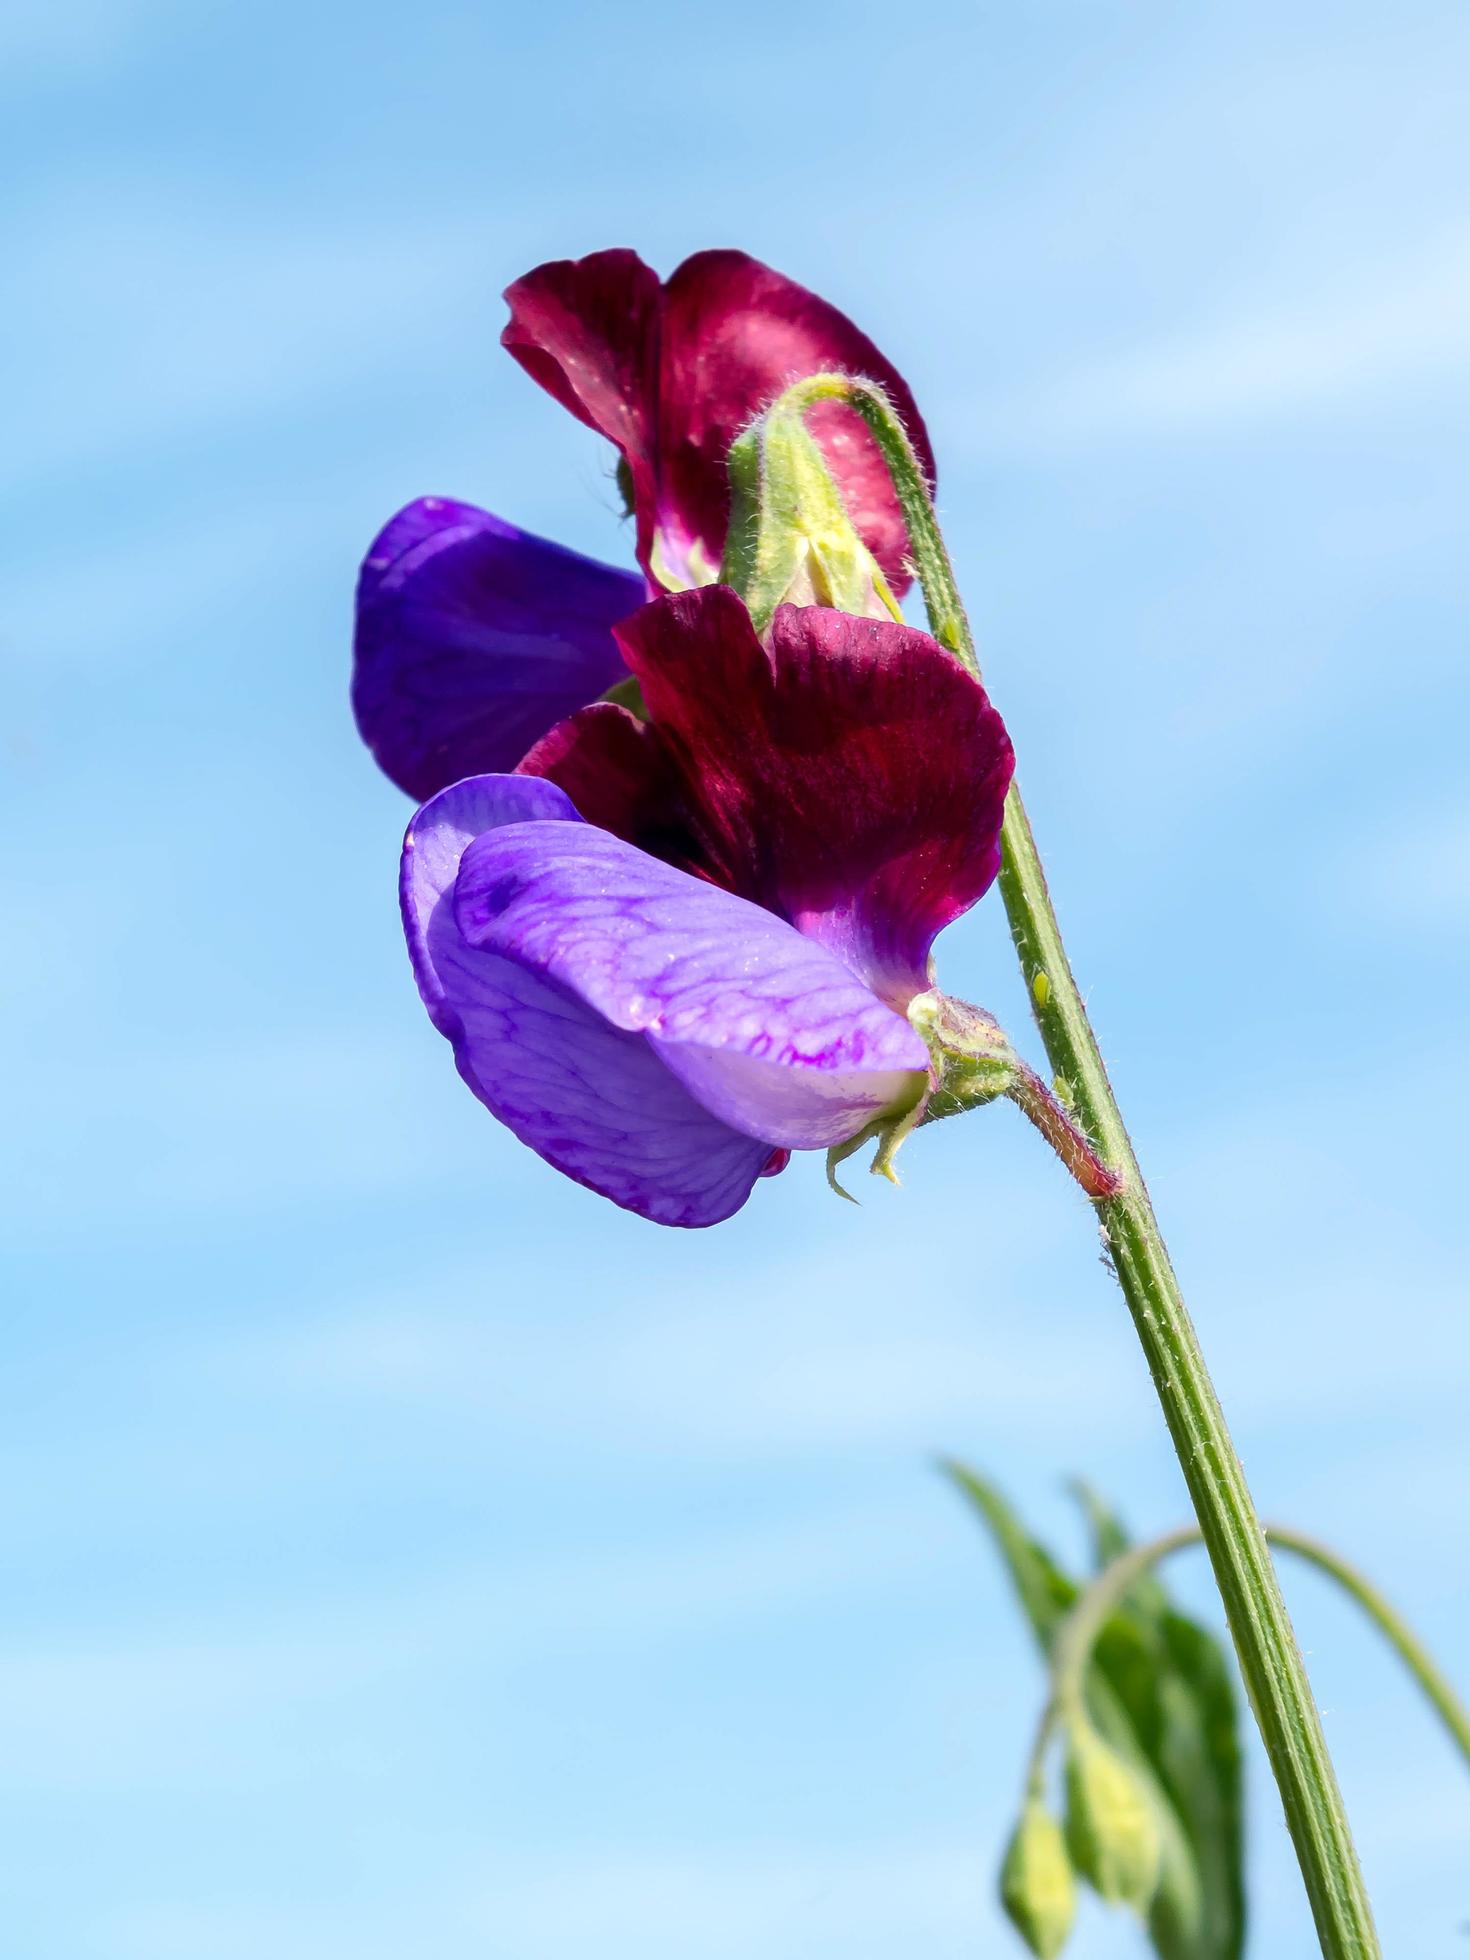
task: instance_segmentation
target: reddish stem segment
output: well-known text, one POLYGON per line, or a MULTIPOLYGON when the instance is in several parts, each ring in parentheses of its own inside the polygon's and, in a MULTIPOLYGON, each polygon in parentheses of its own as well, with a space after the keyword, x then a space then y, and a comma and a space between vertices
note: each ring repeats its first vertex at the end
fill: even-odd
POLYGON ((1006 1093, 1034 1125, 1088 1197, 1095 1200, 1114 1197, 1123 1189, 1123 1174, 1106 1163, 1059 1099, 1033 1070, 1018 1061, 1015 1081, 1006 1093))

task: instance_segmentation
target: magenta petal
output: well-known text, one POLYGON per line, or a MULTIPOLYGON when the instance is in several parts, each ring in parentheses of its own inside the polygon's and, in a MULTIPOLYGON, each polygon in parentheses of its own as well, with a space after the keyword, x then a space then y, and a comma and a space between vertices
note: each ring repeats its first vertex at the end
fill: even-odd
POLYGON ((552 725, 600 695, 626 672, 610 628, 646 597, 642 579, 532 536, 475 507, 440 498, 424 498, 400 512, 374 541, 359 578, 352 699, 360 731, 387 775, 420 799, 465 776, 511 768, 552 725))
POLYGON ((656 503, 655 455, 661 292, 658 276, 630 249, 611 249, 578 259, 543 263, 508 288, 504 296, 511 314, 500 341, 527 373, 582 422, 604 435, 619 448, 631 474, 636 512, 639 562, 648 568, 656 503))
POLYGON ((525 755, 517 771, 553 781, 566 793, 585 820, 682 869, 702 869, 701 855, 690 825, 688 799, 678 763, 654 725, 611 703, 599 702, 560 723, 525 755))
MULTIPOLYGON (((793 381, 824 370, 864 376, 880 383, 890 395, 933 481, 933 453, 913 396, 898 371, 845 315, 809 290, 738 250, 704 251, 683 262, 664 286, 635 253, 621 249, 541 265, 506 290, 511 316, 501 342, 533 378, 569 411, 617 444, 629 468, 636 516, 639 561, 652 577, 656 533, 664 564, 678 577, 697 584, 721 560, 728 521, 727 454, 733 437, 793 381)), ((894 492, 874 441, 855 411, 830 402, 813 410, 809 421, 843 492, 854 521, 897 591, 907 588, 906 532, 894 492)))
POLYGON ((877 993, 902 1005, 928 983, 929 950, 938 932, 982 896, 998 870, 1000 822, 1014 757, 1003 725, 977 679, 919 629, 818 608, 779 607, 765 648, 733 591, 708 587, 656 600, 619 625, 618 637, 662 739, 683 763, 689 816, 713 878, 770 908, 839 954, 877 993))
MULTIPOLYGON (((697 253, 678 267, 665 286, 661 367, 659 464, 662 522, 703 540, 710 559, 719 563, 728 520, 728 490, 725 467, 730 444, 747 423, 793 381, 825 370, 866 377, 886 388, 933 482, 934 463, 928 435, 911 392, 896 368, 844 314, 808 289, 741 251, 714 250, 697 253)), ((858 530, 898 592, 907 588, 907 533, 890 479, 874 440, 856 412, 837 403, 814 409, 808 423, 822 447, 858 530)))
POLYGON ((615 1027, 646 1036, 651 1049, 714 1116, 770 1145, 815 1149, 846 1141, 881 1113, 912 1106, 927 1081, 928 1049, 906 1020, 876 998, 837 958, 762 908, 660 862, 593 827, 535 821, 484 832, 465 849, 456 889, 455 914, 466 945, 505 956, 565 989, 615 1027))
POLYGON ((452 1044, 460 1073, 475 1095, 522 1140, 565 1174, 657 1223, 693 1227, 715 1224, 741 1207, 758 1177, 772 1168, 770 1147, 737 1132, 707 1112, 680 1084, 640 1035, 622 1031, 554 980, 519 962, 466 944, 454 920, 453 890, 465 849, 472 839, 505 823, 538 831, 586 829, 560 789, 532 778, 492 776, 455 784, 416 813, 405 840, 400 890, 405 927, 418 986, 435 1026, 452 1044))

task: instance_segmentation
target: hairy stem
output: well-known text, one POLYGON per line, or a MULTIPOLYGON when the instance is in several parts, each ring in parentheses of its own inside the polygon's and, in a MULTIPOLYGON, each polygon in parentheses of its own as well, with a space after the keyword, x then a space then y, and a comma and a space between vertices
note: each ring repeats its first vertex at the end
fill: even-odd
MULTIPOLYGON (((1036 1022, 1061 1093, 1121 1185, 1116 1193, 1093 1200, 1105 1245, 1140 1339, 1215 1573, 1251 1703, 1268 1753, 1307 1890, 1322 1952, 1330 1960, 1373 1960, 1379 1949, 1365 1888, 1313 1696, 1239 1458, 1234 1449, 1065 949, 1032 831, 1019 792, 1013 784, 1004 815, 1000 887, 1036 1022)), ((935 637, 978 674, 975 647, 922 465, 891 403, 877 384, 833 374, 802 380, 780 397, 779 409, 799 409, 826 400, 844 401, 862 416, 884 455, 908 528, 912 556, 935 637)))
POLYGON ((1018 1060, 1015 1065, 1015 1079, 1006 1093, 1040 1133, 1089 1198, 1099 1199, 1115 1195, 1122 1187, 1122 1175, 1102 1159, 1060 1101, 1035 1072, 1018 1060))

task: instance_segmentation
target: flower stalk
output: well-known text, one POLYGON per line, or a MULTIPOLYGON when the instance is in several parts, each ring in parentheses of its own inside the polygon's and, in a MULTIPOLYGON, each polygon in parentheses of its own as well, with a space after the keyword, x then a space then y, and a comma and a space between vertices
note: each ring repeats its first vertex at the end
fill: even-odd
POLYGON ((1049 1144, 1059 1160, 1091 1199, 1115 1194, 1121 1187, 1121 1175, 1102 1159, 1063 1102, 1020 1057, 997 1022, 985 1010, 931 989, 908 1004, 908 1018, 929 1044, 934 1082, 922 1120, 938 1120, 1004 1097, 1015 1104, 1049 1144))
POLYGON ((1116 1196, 1123 1187, 1123 1175, 1102 1157, 1052 1090, 1026 1064, 1018 1062, 1008 1096, 1031 1122, 1089 1198, 1097 1200, 1116 1196))
MULTIPOLYGON (((1034 837, 1018 790, 1012 785, 1006 802, 999 883, 1034 1017, 1063 1098, 1120 1185, 1093 1200, 1109 1259, 1141 1342, 1214 1570, 1250 1699, 1277 1783, 1309 1898, 1322 1953, 1329 1960, 1374 1960, 1380 1952, 1364 1883, 1315 1703, 1262 1529, 1063 944, 1034 837)), ((909 534, 911 561, 921 584, 933 634, 973 672, 979 673, 975 646, 935 512, 924 468, 892 403, 876 383, 825 373, 797 383, 778 399, 774 412, 803 410, 822 401, 843 401, 863 417, 888 466, 909 534)))

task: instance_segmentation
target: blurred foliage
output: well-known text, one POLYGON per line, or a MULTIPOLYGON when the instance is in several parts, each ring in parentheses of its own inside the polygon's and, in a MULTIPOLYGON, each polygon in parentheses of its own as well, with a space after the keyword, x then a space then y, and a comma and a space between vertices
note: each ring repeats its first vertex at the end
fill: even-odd
MULTIPOLYGON (((1242 1868, 1242 1791, 1236 1696, 1228 1655, 1209 1630, 1175 1610, 1161 1581, 1149 1573, 1131 1587, 1099 1630, 1084 1683, 1085 1705, 1098 1734, 1133 1771, 1156 1812, 1160 1852, 1159 1880, 1146 1916, 1148 1933, 1160 1960, 1240 1960, 1246 1918, 1242 1868)), ((944 1469, 987 1526, 1043 1655, 1049 1657, 1060 1625, 1093 1576, 1073 1577, 1025 1527, 996 1487, 963 1465, 949 1461, 944 1469)), ((1089 1487, 1074 1486, 1086 1517, 1097 1571, 1127 1549, 1130 1541, 1116 1515, 1089 1487)))

